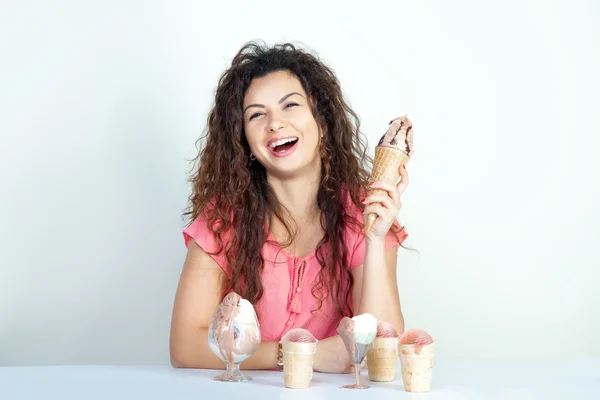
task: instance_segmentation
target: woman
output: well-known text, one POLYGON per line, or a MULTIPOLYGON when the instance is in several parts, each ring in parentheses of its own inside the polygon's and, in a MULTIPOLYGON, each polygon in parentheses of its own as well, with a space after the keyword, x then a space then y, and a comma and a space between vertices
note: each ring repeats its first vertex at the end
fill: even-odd
POLYGON ((208 348, 207 331, 215 308, 229 291, 235 291, 254 305, 260 322, 262 341, 257 351, 242 364, 242 369, 272 369, 278 366, 278 341, 289 329, 300 327, 307 329, 319 340, 314 361, 315 371, 334 373, 351 372, 352 364, 336 329, 342 317, 370 312, 378 319, 392 323, 399 333, 405 331, 396 281, 396 249, 408 235, 395 220, 401 206, 400 196, 408 184, 408 173, 402 168, 399 186, 368 181, 371 162, 360 134, 358 118, 345 101, 337 77, 317 57, 290 44, 270 47, 249 42, 240 50, 219 80, 214 107, 209 114, 205 148, 197 155, 198 168, 191 178, 193 189, 187 214, 191 222, 183 233, 188 251, 175 298, 170 339, 171 360, 174 367, 222 369, 225 365, 208 348), (373 229, 364 236, 365 215, 376 212, 378 217, 373 229), (369 195, 369 188, 385 189, 387 195, 369 195))

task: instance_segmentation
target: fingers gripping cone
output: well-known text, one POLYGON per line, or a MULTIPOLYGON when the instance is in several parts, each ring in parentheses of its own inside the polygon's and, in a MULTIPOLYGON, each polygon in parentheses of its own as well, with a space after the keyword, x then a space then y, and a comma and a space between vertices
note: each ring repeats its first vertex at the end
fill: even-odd
MULTIPOLYGON (((391 121, 387 132, 383 135, 375 149, 375 154, 371 178, 371 182, 380 181, 396 185, 400 178, 400 167, 408 162, 413 152, 413 136, 412 125, 406 116, 395 119, 391 121)), ((376 213, 369 213, 367 217, 366 226, 366 232, 370 231, 377 217, 376 213)), ((373 189, 370 194, 382 194, 386 193, 383 189, 373 189)))
POLYGON ((403 382, 406 391, 411 392, 426 392, 430 391, 432 378, 432 373, 434 354, 434 348, 435 342, 427 332, 419 329, 412 329, 404 333, 399 340, 399 348, 403 382))
MULTIPOLYGON (((399 169, 401 165, 406 164, 410 157, 398 149, 391 147, 377 146, 375 150, 375 155, 374 164, 371 181, 381 181, 396 185, 400 177, 399 169)), ((367 218, 366 227, 366 232, 370 231, 377 217, 376 213, 369 213, 367 218)), ((386 193, 383 189, 373 189, 370 194, 382 194, 386 193)))
POLYGON ((307 330, 300 328, 296 328, 289 331, 282 337, 282 341, 284 386, 288 388, 300 389, 309 387, 312 379, 313 371, 313 362, 316 349, 317 339, 307 330))
POLYGON ((387 382, 395 380, 396 372, 396 362, 398 354, 398 334, 391 324, 383 321, 378 321, 377 335, 370 349, 367 354, 367 361, 369 380, 377 382, 387 382))

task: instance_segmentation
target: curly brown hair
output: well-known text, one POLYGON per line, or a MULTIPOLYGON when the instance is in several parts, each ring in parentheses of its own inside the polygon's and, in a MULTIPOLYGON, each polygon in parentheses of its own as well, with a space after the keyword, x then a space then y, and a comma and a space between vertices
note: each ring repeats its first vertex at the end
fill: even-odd
MULTIPOLYGON (((352 307, 348 300, 354 282, 348 265, 349 256, 343 233, 348 223, 358 230, 364 229, 364 222, 350 215, 344 207, 345 197, 360 209, 364 210, 361 200, 367 187, 372 163, 360 126, 359 118, 344 98, 339 82, 331 68, 325 65, 316 54, 289 43, 279 44, 272 47, 256 42, 247 42, 236 55, 230 67, 220 76, 213 106, 209 114, 205 131, 198 141, 205 139, 205 145, 194 159, 194 171, 189 180, 192 186, 188 207, 184 213, 190 224, 200 215, 205 218, 219 245, 219 253, 223 250, 232 272, 229 287, 254 304, 262 297, 264 289, 260 278, 264 262, 260 250, 267 240, 272 218, 282 220, 292 243, 294 230, 287 213, 267 181, 266 170, 259 162, 250 162, 250 149, 244 133, 242 104, 247 89, 253 79, 278 71, 288 71, 296 75, 311 100, 312 112, 323 133, 323 141, 320 148, 322 164, 321 182, 317 196, 317 203, 321 213, 321 224, 325 234, 317 246, 316 256, 321 268, 311 293, 321 302, 326 294, 330 295, 337 310, 342 316, 353 316, 352 307), (226 244, 222 236, 227 232, 233 232, 226 244)), ((396 234, 400 230, 398 224, 394 224, 392 231, 396 234)))

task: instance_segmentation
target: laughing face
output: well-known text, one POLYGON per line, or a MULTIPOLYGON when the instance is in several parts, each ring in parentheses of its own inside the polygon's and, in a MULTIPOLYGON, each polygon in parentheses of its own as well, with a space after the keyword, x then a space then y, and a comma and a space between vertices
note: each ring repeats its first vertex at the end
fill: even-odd
POLYGON ((256 158, 266 169, 268 174, 282 178, 289 177, 320 167, 319 143, 320 139, 320 130, 311 110, 311 103, 301 83, 295 75, 287 71, 277 71, 260 78, 253 79, 244 97, 243 110, 245 134, 252 153, 256 158))

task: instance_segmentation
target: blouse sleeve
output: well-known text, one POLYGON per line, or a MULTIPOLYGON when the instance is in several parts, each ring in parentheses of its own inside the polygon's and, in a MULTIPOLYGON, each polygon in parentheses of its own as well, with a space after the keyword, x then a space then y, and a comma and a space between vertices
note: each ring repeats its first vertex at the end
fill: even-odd
POLYGON ((225 255, 225 248, 230 235, 222 234, 223 248, 221 252, 219 252, 219 244, 215 236, 208 227, 208 223, 203 214, 201 214, 185 229, 183 231, 184 243, 187 249, 189 247, 189 243, 192 239, 216 262, 227 275, 227 276, 231 278, 232 274, 225 255))

